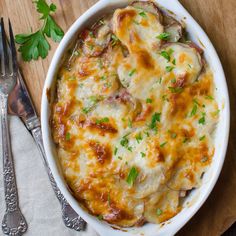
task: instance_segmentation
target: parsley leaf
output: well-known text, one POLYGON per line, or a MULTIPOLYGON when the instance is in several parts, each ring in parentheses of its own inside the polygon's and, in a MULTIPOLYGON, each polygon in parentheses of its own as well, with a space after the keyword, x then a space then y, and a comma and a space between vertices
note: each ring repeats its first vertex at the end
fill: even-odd
POLYGON ((143 11, 139 13, 139 15, 145 18, 147 17, 146 13, 143 11))
POLYGON ((49 49, 50 51, 50 46, 45 36, 46 36, 53 39, 53 41, 58 42, 61 40, 64 35, 64 33, 62 29, 58 26, 50 14, 51 12, 55 12, 56 11, 56 7, 52 2, 49 6, 45 0, 37 0, 33 2, 36 4, 36 8, 39 13, 42 14, 40 20, 43 20, 44 22, 43 26, 37 31, 33 33, 29 34, 19 34, 15 36, 15 40, 20 46, 18 50, 22 55, 23 60, 25 61, 36 60, 40 57, 44 59, 48 54, 49 49))
POLYGON ((183 90, 183 88, 181 87, 168 87, 171 92, 174 93, 181 93, 183 90))
POLYGON ((175 67, 171 66, 166 66, 166 70, 167 72, 171 72, 175 67))
POLYGON ((16 43, 21 44, 21 45, 18 50, 20 52, 21 52, 23 60, 25 61, 29 61, 33 59, 37 61, 38 57, 42 57, 44 59, 48 54, 48 52, 50 48, 50 46, 47 41, 42 31, 40 30, 32 34, 19 34, 15 36, 15 39, 16 43))
POLYGON ((60 42, 64 35, 64 32, 62 30, 56 23, 50 15, 49 15, 46 20, 46 25, 45 23, 44 31, 43 31, 48 37, 53 39, 53 41, 58 42, 60 42))
POLYGON ((170 56, 167 51, 161 51, 161 56, 165 58, 169 63, 170 60, 170 56))
POLYGON ((152 116, 151 122, 149 126, 150 129, 156 130, 157 129, 156 124, 158 122, 160 122, 161 113, 154 113, 152 116))
POLYGON ((197 110, 198 107, 196 103, 195 103, 190 114, 190 117, 192 117, 196 114, 197 110))
POLYGON ((138 175, 138 172, 136 168, 134 167, 133 166, 130 170, 130 171, 126 180, 126 181, 129 185, 133 186, 134 183, 138 175))
POLYGON ((170 36, 170 33, 165 32, 163 33, 162 33, 156 37, 159 39, 164 40, 166 41, 169 40, 170 36))
POLYGON ((128 75, 131 77, 132 75, 133 77, 133 75, 136 71, 136 69, 132 69, 129 73, 128 75))

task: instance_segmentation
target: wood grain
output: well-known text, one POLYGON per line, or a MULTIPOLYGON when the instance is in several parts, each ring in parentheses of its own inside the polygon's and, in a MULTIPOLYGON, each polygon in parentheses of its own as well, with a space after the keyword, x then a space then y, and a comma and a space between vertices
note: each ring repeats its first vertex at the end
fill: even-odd
MULTIPOLYGON (((217 51, 223 64, 229 89, 231 104, 231 131, 230 138, 226 160, 219 180, 209 198, 197 214, 193 218, 177 235, 181 236, 189 235, 194 236, 212 236, 221 235, 236 219, 236 146, 234 142, 236 139, 236 113, 235 109, 236 105, 236 16, 235 12, 236 6, 236 0, 179 0, 190 13, 200 24, 209 36, 217 51)), ((15 33, 27 33, 40 27, 39 17, 31 0, 0 0, 0 16, 11 19, 15 33)), ((45 60, 41 60, 25 63, 19 56, 19 61, 28 87, 30 91, 38 112, 40 112, 41 95, 44 82, 50 61, 57 46, 57 44, 51 42, 51 49, 49 55, 45 60)), ((69 27, 82 13, 96 2, 96 0, 53 0, 58 9, 55 15, 57 22, 63 29, 66 32, 69 27)))

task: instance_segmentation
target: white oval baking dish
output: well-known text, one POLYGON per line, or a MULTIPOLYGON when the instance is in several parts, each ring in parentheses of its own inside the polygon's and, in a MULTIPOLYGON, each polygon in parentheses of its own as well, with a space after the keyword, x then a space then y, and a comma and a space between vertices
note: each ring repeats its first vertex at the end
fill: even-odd
POLYGON ((224 73, 219 59, 215 50, 208 37, 197 23, 177 0, 165 1, 167 0, 154 0, 159 4, 171 12, 175 13, 177 19, 182 20, 186 23, 187 29, 190 35, 191 39, 204 49, 205 56, 214 74, 214 78, 216 86, 216 97, 221 111, 218 126, 215 132, 215 153, 212 164, 204 176, 202 186, 198 189, 192 191, 185 201, 183 210, 173 218, 163 224, 159 225, 149 223, 139 228, 134 227, 123 230, 114 229, 108 224, 87 213, 79 204, 68 189, 60 169, 51 135, 49 122, 50 112, 50 105, 47 96, 48 89, 53 87, 55 80, 55 75, 66 50, 76 37, 81 29, 91 24, 104 14, 109 12, 116 8, 125 6, 132 1, 129 0, 100 0, 80 17, 74 23, 67 32, 58 47, 54 55, 50 66, 48 72, 44 87, 41 108, 41 116, 43 139, 46 155, 52 172, 58 186, 68 201, 78 214, 86 220, 100 235, 109 236, 135 235, 156 236, 164 236, 174 235, 180 228, 184 226, 203 204, 212 190, 219 176, 224 160, 228 142, 230 113, 229 106, 229 97, 224 73))

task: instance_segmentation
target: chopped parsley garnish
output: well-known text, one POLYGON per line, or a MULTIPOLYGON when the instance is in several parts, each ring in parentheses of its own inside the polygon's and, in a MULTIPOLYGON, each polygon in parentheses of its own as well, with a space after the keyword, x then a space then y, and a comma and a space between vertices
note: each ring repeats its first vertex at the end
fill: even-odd
POLYGON ((199 119, 198 123, 204 125, 205 125, 205 117, 206 113, 202 113, 202 117, 199 119))
POLYGON ((81 88, 85 85, 82 83, 80 83, 79 86, 81 88))
POLYGON ((116 155, 118 151, 118 148, 116 146, 114 150, 114 155, 116 155))
POLYGON ((104 84, 104 87, 109 88, 111 88, 112 85, 111 82, 108 82, 104 84))
POLYGON ((185 137, 183 141, 183 143, 187 143, 189 140, 189 138, 185 137))
POLYGON ((162 82, 162 77, 160 77, 159 82, 160 85, 162 82))
POLYGON ((91 30, 89 33, 90 37, 95 38, 94 34, 91 30))
POLYGON ((67 80, 72 81, 76 80, 76 77, 73 76, 71 77, 67 80))
POLYGON ((122 138, 120 142, 120 145, 124 147, 131 152, 132 152, 132 147, 129 146, 129 141, 127 137, 129 137, 127 136, 131 134, 129 133, 124 136, 122 138))
POLYGON ((168 72, 170 72, 176 67, 172 66, 166 66, 166 71, 168 72))
POLYGON ((220 112, 219 108, 217 111, 213 112, 213 114, 214 116, 218 116, 220 112))
POLYGON ((170 33, 165 32, 163 33, 162 33, 156 37, 159 39, 164 40, 166 41, 169 40, 170 36, 170 33))
POLYGON ((161 113, 154 113, 152 116, 150 126, 149 124, 149 128, 154 130, 157 131, 156 123, 159 122, 160 122, 161 117, 161 113))
POLYGON ((131 77, 132 76, 133 76, 136 71, 136 69, 132 69, 129 73, 128 75, 131 77))
POLYGON ((81 53, 77 50, 75 51, 74 51, 73 55, 75 56, 79 56, 80 54, 81 53))
POLYGON ((183 88, 181 87, 168 87, 171 92, 174 93, 181 93, 183 90, 183 88))
POLYGON ((176 83, 176 79, 175 78, 171 80, 171 83, 174 83, 172 84, 176 83))
POLYGON ((67 132, 65 137, 66 141, 69 141, 71 137, 70 133, 68 132, 67 132))
POLYGON ((120 160, 124 159, 120 156, 118 156, 118 159, 120 160))
POLYGON ((192 117, 196 114, 198 107, 198 106, 195 102, 194 105, 190 114, 190 117, 192 117))
POLYGON ((214 98, 212 96, 208 95, 206 96, 205 97, 205 98, 210 100, 214 100, 214 98))
POLYGON ((139 13, 139 15, 145 18, 147 17, 146 13, 143 11, 139 13))
POLYGON ((146 101, 147 105, 148 103, 151 104, 152 103, 152 99, 151 98, 147 98, 146 101))
POLYGON ((141 24, 135 20, 133 20, 133 23, 137 25, 141 24))
POLYGON ((145 133, 147 137, 150 137, 150 135, 148 131, 143 132, 145 133))
POLYGON ((159 217, 163 212, 159 207, 156 212, 156 213, 159 217))
POLYGON ((88 44, 87 44, 90 50, 92 51, 94 49, 94 45, 90 43, 88 44))
POLYGON ((118 37, 114 34, 113 33, 111 37, 112 41, 112 46, 116 45, 119 41, 118 37))
POLYGON ((99 79, 104 80, 108 79, 107 78, 106 76, 103 76, 99 79))
POLYGON ((88 114, 90 112, 91 108, 92 107, 84 107, 83 109, 82 107, 82 112, 86 114, 88 114))
POLYGON ((206 136, 205 135, 199 138, 200 141, 204 140, 206 136))
POLYGON ((138 175, 138 172, 136 168, 134 167, 133 166, 130 170, 130 171, 126 180, 126 181, 129 185, 133 186, 134 183, 138 175))
POLYGON ((188 66, 191 70, 192 66, 189 64, 188 65, 188 66))
POLYGON ((169 101, 169 98, 168 100, 167 95, 163 95, 162 98, 163 101, 169 101))
POLYGON ((172 64, 175 65, 176 65, 176 59, 173 59, 172 64))
POLYGON ((165 146, 168 142, 164 142, 161 144, 160 145, 161 148, 165 146))
POLYGON ((100 57, 98 60, 98 64, 100 70, 101 69, 103 68, 103 63, 100 57))
POLYGON ((177 134, 173 132, 169 131, 167 132, 169 132, 172 139, 175 139, 177 136, 177 134))
POLYGON ((201 160, 202 163, 206 163, 204 162, 208 161, 208 157, 203 157, 201 160))
POLYGON ((143 152, 140 152, 142 158, 146 156, 147 155, 143 152))
POLYGON ((170 56, 168 52, 166 51, 161 51, 161 53, 160 53, 162 57, 164 57, 169 63, 170 59, 170 56))
POLYGON ((99 119, 96 120, 96 124, 99 124, 109 122, 109 118, 107 117, 105 117, 99 120, 99 119))
POLYGON ((97 217, 99 220, 103 220, 103 216, 102 215, 98 215, 97 217))
POLYGON ((132 128, 132 122, 130 118, 128 118, 128 127, 131 128, 132 128))
POLYGON ((143 138, 141 133, 137 134, 135 137, 137 142, 140 143, 141 142, 143 138))

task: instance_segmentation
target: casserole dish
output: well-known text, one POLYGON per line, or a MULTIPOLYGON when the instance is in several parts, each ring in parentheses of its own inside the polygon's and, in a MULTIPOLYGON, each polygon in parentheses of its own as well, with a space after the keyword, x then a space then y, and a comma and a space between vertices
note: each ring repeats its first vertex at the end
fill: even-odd
POLYGON ((113 1, 112 3, 104 0, 97 3, 74 23, 62 41, 53 58, 46 81, 43 94, 42 107, 42 123, 44 144, 50 167, 59 187, 69 202, 79 214, 101 234, 106 235, 136 234, 137 235, 172 235, 178 231, 191 217, 196 212, 206 199, 213 187, 219 175, 223 162, 227 144, 229 125, 229 105, 227 88, 225 83, 224 74, 218 58, 209 40, 202 30, 177 1, 174 1, 170 7, 165 1, 157 1, 158 4, 175 13, 177 19, 185 21, 187 26, 187 30, 190 34, 191 38, 194 42, 199 43, 204 47, 205 56, 214 75, 216 88, 216 99, 219 105, 221 111, 220 118, 215 134, 215 154, 211 166, 204 176, 202 186, 192 192, 185 201, 183 210, 173 218, 166 222, 159 225, 147 224, 138 228, 134 227, 119 231, 115 230, 107 224, 96 219, 83 210, 67 189, 55 154, 55 148, 51 136, 49 123, 50 111, 51 108, 46 95, 50 91, 53 96, 54 79, 62 58, 68 48, 77 34, 81 30, 86 26, 90 25, 101 16, 117 8, 126 6, 130 1, 113 1))

